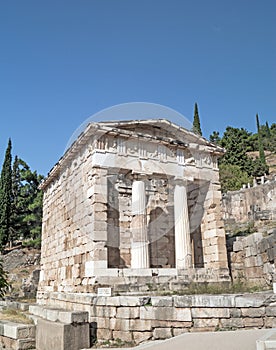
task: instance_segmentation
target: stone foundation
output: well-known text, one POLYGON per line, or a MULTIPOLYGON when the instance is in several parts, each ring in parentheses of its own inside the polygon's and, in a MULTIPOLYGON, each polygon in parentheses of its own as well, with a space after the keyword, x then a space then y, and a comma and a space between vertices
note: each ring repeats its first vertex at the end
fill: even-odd
MULTIPOLYGON (((170 269, 117 269, 114 268, 101 271, 101 276, 98 276, 87 278, 85 284, 80 288, 77 289, 83 293, 97 294, 98 287, 110 287, 113 293, 123 295, 159 291, 179 291, 186 287, 191 283, 206 283, 207 280, 209 284, 230 283, 229 272, 228 268, 219 270, 200 268, 202 269, 188 269, 184 270, 170 269)), ((45 288, 37 292, 37 303, 47 305, 49 302, 48 297, 53 292, 52 288, 45 288)))
POLYGON ((245 329, 256 328, 271 328, 276 327, 276 299, 275 294, 267 293, 260 293, 244 295, 221 295, 167 296, 133 296, 97 297, 89 294, 61 293, 51 293, 48 299, 50 304, 63 308, 84 311, 88 311, 91 324, 93 328, 93 335, 99 342, 109 340, 119 339, 125 342, 133 342, 137 344, 150 339, 166 339, 187 332, 245 329))

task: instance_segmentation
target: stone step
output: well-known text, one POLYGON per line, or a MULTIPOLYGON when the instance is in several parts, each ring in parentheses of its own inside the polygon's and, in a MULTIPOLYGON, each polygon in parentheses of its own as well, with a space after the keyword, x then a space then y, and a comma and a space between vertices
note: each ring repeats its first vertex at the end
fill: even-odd
POLYGON ((9 308, 24 311, 28 311, 29 307, 29 304, 27 303, 23 303, 15 301, 1 300, 0 301, 0 308, 1 310, 9 308))
POLYGON ((35 338, 35 326, 26 324, 18 323, 7 321, 0 321, 0 335, 6 337, 8 337, 14 339, 24 339, 35 338))
POLYGON ((36 329, 35 325, 31 325, 6 321, 0 321, 0 348, 14 350, 35 349, 35 337, 36 329))
POLYGON ((59 322, 67 324, 82 323, 87 323, 88 321, 88 312, 84 311, 70 311, 62 309, 47 307, 42 306, 38 305, 30 305, 29 310, 30 314, 34 315, 35 317, 39 317, 46 320, 54 322, 59 322))

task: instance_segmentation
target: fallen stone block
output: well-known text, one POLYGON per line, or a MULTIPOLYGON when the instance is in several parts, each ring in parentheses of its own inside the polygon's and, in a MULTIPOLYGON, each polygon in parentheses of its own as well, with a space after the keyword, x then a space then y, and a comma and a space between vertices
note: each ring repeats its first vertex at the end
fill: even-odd
POLYGON ((36 350, 78 350, 90 346, 89 331, 89 323, 79 324, 68 324, 57 322, 53 322, 46 320, 42 319, 38 319, 37 325, 36 336, 36 350))

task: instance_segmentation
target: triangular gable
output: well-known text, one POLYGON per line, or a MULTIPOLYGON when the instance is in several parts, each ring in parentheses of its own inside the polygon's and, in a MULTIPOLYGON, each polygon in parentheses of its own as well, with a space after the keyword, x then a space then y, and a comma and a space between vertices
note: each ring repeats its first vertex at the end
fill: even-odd
POLYGON ((112 127, 120 130, 126 130, 147 135, 160 137, 164 137, 170 139, 178 140, 187 143, 197 143, 201 145, 208 145, 212 147, 216 146, 201 136, 194 134, 193 132, 175 124, 165 119, 150 119, 146 120, 141 120, 119 121, 115 121, 99 122, 98 124, 108 127, 112 127))

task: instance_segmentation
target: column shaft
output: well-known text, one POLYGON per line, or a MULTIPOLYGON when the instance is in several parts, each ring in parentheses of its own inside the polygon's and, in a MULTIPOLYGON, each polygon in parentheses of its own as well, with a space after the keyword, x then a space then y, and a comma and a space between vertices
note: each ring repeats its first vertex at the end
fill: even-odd
POLYGON ((134 181, 132 188, 132 236, 131 261, 131 268, 149 268, 149 257, 148 248, 147 233, 146 210, 146 206, 145 183, 142 181, 134 181))
POLYGON ((175 250, 176 264, 176 268, 180 269, 184 269, 188 268, 192 266, 192 262, 191 243, 190 237, 189 216, 188 212, 187 197, 186 188, 184 185, 180 185, 176 184, 174 192, 174 207, 175 229, 175 250))

